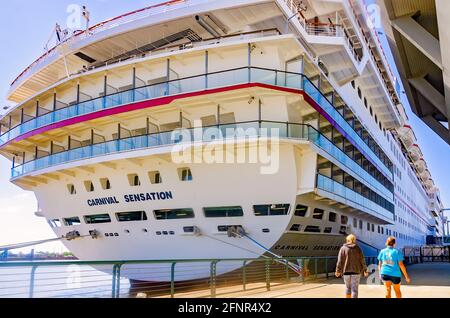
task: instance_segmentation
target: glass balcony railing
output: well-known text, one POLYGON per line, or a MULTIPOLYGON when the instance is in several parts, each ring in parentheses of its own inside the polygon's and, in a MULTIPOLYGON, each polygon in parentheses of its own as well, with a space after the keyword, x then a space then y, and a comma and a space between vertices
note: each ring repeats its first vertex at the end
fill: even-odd
POLYGON ((384 219, 393 220, 393 213, 374 202, 351 189, 346 187, 342 184, 318 173, 317 178, 317 188, 334 194, 344 199, 352 202, 369 210, 373 214, 378 216, 384 219))
POLYGON ((197 128, 182 129, 114 140, 73 149, 43 157, 12 168, 12 179, 16 178, 32 172, 58 165, 69 163, 74 161, 88 159, 121 152, 193 142, 208 142, 216 140, 224 140, 232 138, 269 137, 289 138, 301 140, 307 140, 312 142, 357 175, 359 180, 375 191, 392 201, 393 194, 377 180, 314 128, 308 125, 302 124, 267 121, 250 121, 244 122, 197 128), (197 136, 201 136, 201 140, 196 140, 197 136))
POLYGON ((260 83, 302 90, 314 100, 331 120, 332 124, 340 127, 344 135, 350 138, 358 149, 386 176, 392 179, 392 173, 387 167, 333 106, 332 104, 306 76, 301 74, 255 67, 244 67, 194 76, 136 88, 129 90, 82 102, 75 105, 60 109, 32 119, 17 126, 0 136, 0 146, 28 132, 65 120, 79 116, 136 102, 153 99, 170 95, 174 95, 247 83, 260 83))

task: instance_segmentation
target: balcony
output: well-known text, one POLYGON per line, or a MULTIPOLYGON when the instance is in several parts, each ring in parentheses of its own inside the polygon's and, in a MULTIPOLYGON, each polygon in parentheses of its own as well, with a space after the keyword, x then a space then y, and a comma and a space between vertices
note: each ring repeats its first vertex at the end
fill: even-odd
MULTIPOLYGON (((78 162, 81 166, 84 160, 115 154, 147 149, 153 149, 180 144, 187 145, 200 142, 223 141, 234 139, 265 137, 271 137, 274 128, 281 140, 310 141, 319 153, 335 160, 362 183, 390 201, 393 201, 393 193, 366 171, 322 134, 310 125, 281 122, 255 120, 253 121, 186 129, 180 134, 181 130, 175 130, 113 140, 72 149, 40 158, 12 168, 12 180, 53 167, 57 169, 62 165, 78 162), (202 136, 202 140, 196 140, 195 136, 202 136)), ((166 153, 172 150, 167 148, 166 153)))
POLYGON ((328 199, 367 213, 371 215, 384 224, 393 224, 393 212, 383 207, 353 190, 344 186, 344 185, 318 173, 317 178, 317 195, 324 198, 328 199))
MULTIPOLYGON (((370 161, 390 180, 392 180, 392 173, 385 163, 377 156, 373 150, 344 118, 328 99, 311 81, 308 77, 302 74, 255 67, 245 67, 193 76, 140 87, 94 99, 82 102, 75 105, 63 108, 32 119, 17 126, 0 136, 0 147, 8 143, 26 138, 28 134, 36 134, 59 127, 66 126, 76 123, 76 119, 85 116, 109 116, 109 113, 102 115, 100 112, 111 109, 118 109, 124 112, 129 111, 128 105, 167 97, 180 98, 194 92, 202 92, 237 85, 255 83, 264 84, 274 88, 279 87, 290 89, 294 93, 303 94, 306 100, 334 126, 370 161)), ((170 101, 162 99, 161 105, 170 101)))
POLYGON ((327 14, 321 14, 314 10, 314 5, 321 6, 317 3, 308 3, 308 10, 302 10, 301 5, 299 1, 289 0, 284 0, 289 10, 289 16, 296 15, 293 23, 297 28, 299 32, 323 63, 339 85, 344 85, 363 73, 369 58, 364 49, 357 48, 356 43, 352 40, 350 32, 344 22, 342 6, 338 7, 329 7, 324 6, 320 12, 331 12, 327 14), (315 17, 311 19, 305 17, 304 12, 308 14, 315 17), (331 8, 338 10, 334 12, 331 8))

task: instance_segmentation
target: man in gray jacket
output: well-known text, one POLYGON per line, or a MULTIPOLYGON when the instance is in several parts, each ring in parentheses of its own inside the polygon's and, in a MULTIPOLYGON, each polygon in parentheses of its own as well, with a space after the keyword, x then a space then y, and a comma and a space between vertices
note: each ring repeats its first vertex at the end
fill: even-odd
POLYGON ((352 234, 346 237, 346 242, 340 249, 336 266, 336 277, 343 277, 346 287, 346 298, 358 298, 358 289, 360 281, 361 273, 367 278, 368 274, 364 256, 362 251, 360 247, 356 244, 356 236, 352 234))

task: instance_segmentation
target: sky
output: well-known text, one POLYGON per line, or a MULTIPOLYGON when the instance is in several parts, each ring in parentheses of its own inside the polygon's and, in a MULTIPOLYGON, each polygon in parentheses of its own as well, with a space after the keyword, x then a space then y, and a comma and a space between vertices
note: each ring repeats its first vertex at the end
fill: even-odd
MULTIPOLYGON (((69 16, 67 9, 74 4, 87 6, 91 14, 92 23, 99 22, 118 15, 162 1, 128 0, 91 0, 78 3, 73 0, 41 0, 37 1, 27 0, 2 1, 2 19, 0 19, 0 42, 6 44, 0 52, 0 109, 9 104, 5 97, 11 81, 25 68, 33 61, 44 52, 43 48, 50 37, 56 22, 65 27, 69 16)), ((9 183, 11 163, 0 156, 0 246, 13 243, 31 241, 55 237, 45 219, 36 217, 34 213, 37 209, 37 203, 33 193, 25 191, 9 183)), ((448 162, 450 158, 450 147, 435 134, 411 112, 406 98, 403 94, 402 99, 433 178, 440 189, 445 207, 450 207, 450 176, 448 162)), ((61 251, 63 248, 61 243, 51 243, 37 249, 44 250, 61 251)), ((392 63, 392 56, 388 58, 392 63)), ((394 65, 394 72, 398 75, 394 65)))

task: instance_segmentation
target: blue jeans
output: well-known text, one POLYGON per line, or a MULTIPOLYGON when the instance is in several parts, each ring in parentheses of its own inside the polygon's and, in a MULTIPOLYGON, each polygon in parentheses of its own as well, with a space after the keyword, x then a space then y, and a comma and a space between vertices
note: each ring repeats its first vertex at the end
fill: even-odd
POLYGON ((361 275, 357 274, 358 275, 343 275, 344 282, 346 287, 346 295, 351 295, 352 298, 358 298, 358 291, 361 275))

